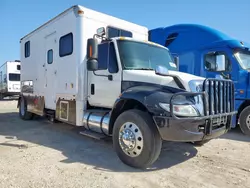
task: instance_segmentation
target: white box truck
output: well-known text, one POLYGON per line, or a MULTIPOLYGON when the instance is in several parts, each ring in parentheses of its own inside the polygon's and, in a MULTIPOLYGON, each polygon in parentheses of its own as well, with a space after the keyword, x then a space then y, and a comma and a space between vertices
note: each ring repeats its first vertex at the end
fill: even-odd
POLYGON ((13 96, 17 95, 17 97, 20 93, 20 67, 21 67, 19 59, 14 61, 8 61, 3 64, 0 68, 0 100, 1 100, 5 97, 9 96, 13 96))
POLYGON ((234 87, 230 80, 207 79, 184 73, 178 71, 176 64, 167 48, 147 41, 149 29, 78 5, 70 8, 27 35, 20 40, 22 69, 21 70, 21 92, 18 104, 20 118, 24 120, 31 120, 34 114, 47 117, 51 119, 82 127, 82 134, 102 138, 103 136, 112 137, 114 149, 119 157, 125 164, 138 168, 145 168, 155 162, 160 153, 163 140, 186 142, 203 142, 219 136, 230 130, 231 120, 234 113, 233 95, 234 87), (226 105, 227 111, 218 114, 214 112, 214 101, 218 100, 218 96, 227 96, 218 102, 222 105, 226 105))

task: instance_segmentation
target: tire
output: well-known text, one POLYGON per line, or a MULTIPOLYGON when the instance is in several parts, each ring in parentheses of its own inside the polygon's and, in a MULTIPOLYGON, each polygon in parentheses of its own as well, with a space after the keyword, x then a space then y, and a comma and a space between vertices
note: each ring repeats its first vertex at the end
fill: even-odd
POLYGON ((193 145, 201 147, 202 146, 210 141, 212 139, 208 139, 210 140, 198 141, 193 142, 193 145))
POLYGON ((19 117, 24 120, 31 120, 33 117, 33 113, 28 112, 27 109, 27 105, 26 101, 24 97, 21 97, 20 100, 19 113, 19 117))
POLYGON ((136 168, 146 168, 154 163, 158 158, 160 154, 162 145, 162 140, 158 131, 152 119, 148 113, 132 109, 134 110, 129 110, 124 112, 119 116, 115 122, 113 130, 113 146, 120 160, 127 165, 136 168), (128 138, 130 142, 123 139, 126 136, 119 134, 125 132, 128 131, 127 133, 132 133, 135 139, 128 138), (127 147, 128 142, 132 149, 127 147), (126 152, 124 148, 129 148, 126 152))
POLYGON ((3 100, 4 98, 4 96, 1 92, 0 94, 0 100, 3 100))
POLYGON ((242 132, 246 135, 250 136, 250 106, 249 106, 245 108, 244 108, 242 112, 240 113, 239 122, 240 125, 239 125, 242 132))

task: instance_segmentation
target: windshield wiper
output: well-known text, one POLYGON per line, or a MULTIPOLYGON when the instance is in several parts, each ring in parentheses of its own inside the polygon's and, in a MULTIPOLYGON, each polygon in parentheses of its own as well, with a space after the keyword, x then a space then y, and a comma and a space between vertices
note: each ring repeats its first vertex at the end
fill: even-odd
POLYGON ((129 70, 153 70, 155 69, 149 68, 132 68, 129 70))

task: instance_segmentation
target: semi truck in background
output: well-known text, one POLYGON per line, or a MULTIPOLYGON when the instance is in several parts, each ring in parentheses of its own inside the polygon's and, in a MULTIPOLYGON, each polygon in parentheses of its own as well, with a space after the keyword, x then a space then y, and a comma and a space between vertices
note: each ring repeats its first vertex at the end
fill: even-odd
POLYGON ((0 68, 0 100, 4 99, 4 97, 13 96, 18 96, 20 93, 20 67, 21 67, 19 59, 14 61, 8 61, 3 64, 0 68))
POLYGON ((167 27, 161 27, 153 29, 149 31, 149 40, 165 46, 177 57, 179 66, 179 71, 209 78, 221 77, 223 79, 232 79, 235 85, 235 107, 238 112, 233 121, 233 128, 239 125, 243 133, 250 136, 250 44, 235 39, 215 29, 203 25, 195 24, 178 24, 167 27))
POLYGON ((178 72, 170 52, 166 47, 148 41, 148 29, 142 26, 77 5, 66 10, 37 29, 20 39, 22 69, 21 70, 21 93, 18 101, 19 115, 23 120, 31 120, 34 114, 47 117, 51 120, 55 120, 82 127, 81 134, 101 139, 105 137, 112 137, 114 149, 121 161, 130 166, 138 168, 145 168, 154 163, 161 152, 162 140, 185 142, 205 142, 226 133, 230 129, 232 117, 235 113, 234 108, 234 83, 229 80, 207 79, 190 74, 178 72), (222 111, 213 112, 214 103, 212 97, 218 94, 226 97, 220 102, 222 111), (213 82, 224 86, 224 90, 214 91, 212 86, 213 82))

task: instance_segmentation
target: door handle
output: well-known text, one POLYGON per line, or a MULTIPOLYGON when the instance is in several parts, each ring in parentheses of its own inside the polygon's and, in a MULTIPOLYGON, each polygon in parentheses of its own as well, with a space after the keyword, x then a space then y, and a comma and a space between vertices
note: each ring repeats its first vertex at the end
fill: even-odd
POLYGON ((95 91, 95 90, 94 86, 96 85, 92 84, 91 85, 91 95, 94 95, 95 91))

